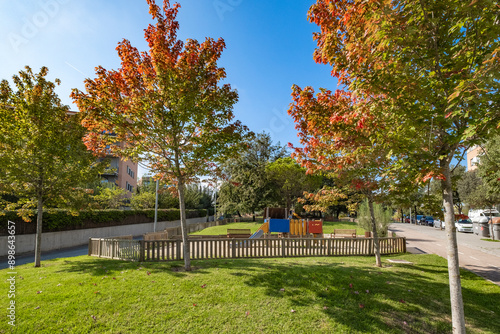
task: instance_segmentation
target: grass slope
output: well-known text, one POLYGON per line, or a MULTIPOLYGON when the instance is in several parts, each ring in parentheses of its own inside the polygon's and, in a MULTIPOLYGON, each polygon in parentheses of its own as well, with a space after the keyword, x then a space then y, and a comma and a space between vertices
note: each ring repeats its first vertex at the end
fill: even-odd
MULTIPOLYGON (((384 268, 375 268, 372 257, 293 258, 283 259, 248 259, 193 261, 194 272, 182 272, 182 263, 137 263, 95 258, 85 256, 41 262, 42 268, 23 265, 16 268, 18 273, 16 284, 17 325, 15 329, 10 327, 5 316, 0 324, 0 333, 265 333, 451 333, 449 292, 446 260, 434 255, 404 255, 383 258, 384 268), (412 265, 388 263, 387 258, 410 260, 412 265)), ((467 271, 461 271, 467 328, 469 333, 500 333, 500 288, 467 271)), ((3 296, 0 307, 6 313, 8 284, 7 270, 0 270, 0 278, 3 296)))

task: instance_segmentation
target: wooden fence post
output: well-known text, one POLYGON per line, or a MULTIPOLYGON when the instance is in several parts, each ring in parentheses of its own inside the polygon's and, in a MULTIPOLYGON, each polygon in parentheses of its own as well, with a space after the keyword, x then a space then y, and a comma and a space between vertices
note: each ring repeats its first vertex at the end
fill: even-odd
POLYGON ((176 260, 181 260, 181 240, 176 240, 176 260))
POLYGON ((145 242, 144 240, 140 240, 139 249, 139 262, 144 262, 145 250, 145 242))
POLYGON ((92 254, 92 238, 89 237, 88 253, 88 256, 91 256, 92 254))

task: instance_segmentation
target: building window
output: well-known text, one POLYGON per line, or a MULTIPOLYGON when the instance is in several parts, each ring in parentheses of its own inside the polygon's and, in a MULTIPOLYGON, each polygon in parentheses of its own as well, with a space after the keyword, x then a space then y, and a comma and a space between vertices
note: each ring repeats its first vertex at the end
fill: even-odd
POLYGON ((131 192, 133 192, 133 186, 131 185, 127 182, 126 183, 126 189, 131 192))
POLYGON ((135 176, 135 174, 133 170, 127 165, 127 172, 133 179, 135 176))

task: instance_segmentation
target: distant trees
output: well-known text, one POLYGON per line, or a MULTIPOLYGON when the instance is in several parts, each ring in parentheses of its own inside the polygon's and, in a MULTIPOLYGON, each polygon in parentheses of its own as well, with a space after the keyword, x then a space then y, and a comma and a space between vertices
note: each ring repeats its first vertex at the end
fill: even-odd
POLYGON ((46 207, 70 207, 85 190, 82 186, 96 179, 102 170, 98 165, 95 158, 82 142, 84 130, 80 125, 80 114, 69 114, 69 107, 62 104, 55 91, 56 84, 61 83, 57 78, 54 83, 46 79, 49 70, 43 66, 38 73, 34 73, 28 66, 13 77, 15 89, 11 88, 7 80, 0 82, 0 171, 0 193, 15 195, 13 203, 4 204, 5 209, 16 209, 25 220, 29 220, 34 208, 36 209, 37 223, 35 254, 35 267, 40 267, 42 226, 42 213, 46 207))
POLYGON ((264 208, 269 205, 277 205, 279 201, 276 191, 266 170, 267 165, 286 156, 286 149, 278 144, 273 144, 270 135, 262 132, 246 142, 246 149, 241 151, 238 155, 229 159, 221 166, 224 179, 218 194, 218 206, 223 212, 234 213, 249 213, 253 214, 255 220, 255 212, 264 208))

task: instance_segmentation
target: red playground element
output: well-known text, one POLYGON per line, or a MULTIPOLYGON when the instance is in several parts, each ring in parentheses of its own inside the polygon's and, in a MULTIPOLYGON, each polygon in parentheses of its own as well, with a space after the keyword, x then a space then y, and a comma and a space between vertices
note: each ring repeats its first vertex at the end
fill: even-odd
POLYGON ((321 221, 309 221, 308 224, 308 232, 314 234, 321 234, 323 233, 323 229, 322 228, 323 222, 321 221))

